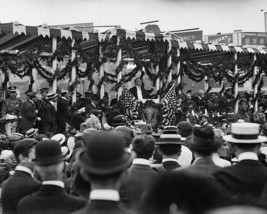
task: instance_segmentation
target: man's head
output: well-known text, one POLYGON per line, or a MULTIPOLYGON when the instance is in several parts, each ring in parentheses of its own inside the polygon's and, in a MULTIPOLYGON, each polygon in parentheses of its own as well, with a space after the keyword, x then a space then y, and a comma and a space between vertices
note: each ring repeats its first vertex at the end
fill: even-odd
POLYGON ((42 88, 40 89, 40 93, 42 97, 42 98, 46 98, 48 94, 49 88, 42 88))
POLYGON ((67 99, 68 101, 70 97, 70 96, 69 92, 67 90, 63 90, 61 93, 61 96, 67 99))
POLYGON ((181 136, 178 134, 162 134, 160 137, 160 138, 159 142, 156 142, 156 146, 157 144, 159 148, 159 153, 166 157, 171 156, 179 156, 181 152, 181 147, 182 143, 181 136))
POLYGON ((64 169, 64 158, 61 151, 61 147, 59 142, 52 140, 47 140, 37 144, 36 149, 36 157, 34 161, 35 161, 36 165, 36 169, 38 173, 41 177, 43 181, 48 180, 61 180, 63 175, 64 169))
POLYGON ((33 101, 36 101, 37 100, 36 93, 37 92, 30 92, 26 93, 27 98, 33 101))
POLYGON ((135 81, 135 85, 141 87, 142 86, 142 82, 141 78, 136 78, 135 81))
POLYGON ((34 140, 36 139, 25 138, 17 143, 13 150, 13 152, 19 164, 19 165, 24 166, 32 170, 33 170, 34 166, 34 162, 33 161, 35 158, 35 147, 38 141, 34 140))
POLYGON ((114 130, 118 132, 125 140, 125 147, 129 147, 132 142, 132 141, 134 137, 134 133, 132 129, 128 127, 124 126, 117 126, 114 130))
POLYGON ((183 121, 179 122, 177 126, 178 132, 179 135, 180 133, 181 137, 187 138, 185 137, 188 137, 190 134, 191 136, 192 130, 192 126, 190 122, 186 121, 183 121))
POLYGON ((156 140, 155 139, 154 137, 147 135, 139 135, 134 138, 132 144, 133 150, 136 154, 137 156, 135 157, 140 158, 147 159, 147 160, 152 157, 156 140))
POLYGON ((190 99, 191 99, 192 95, 192 90, 188 90, 186 94, 187 98, 190 99))
POLYGON ((48 100, 53 102, 57 102, 58 97, 57 99, 58 94, 57 96, 57 94, 52 92, 52 93, 47 94, 47 98, 48 100))
POLYGON ((10 86, 9 88, 8 86, 8 91, 10 98, 14 99, 14 97, 15 99, 17 95, 16 90, 16 86, 10 86))

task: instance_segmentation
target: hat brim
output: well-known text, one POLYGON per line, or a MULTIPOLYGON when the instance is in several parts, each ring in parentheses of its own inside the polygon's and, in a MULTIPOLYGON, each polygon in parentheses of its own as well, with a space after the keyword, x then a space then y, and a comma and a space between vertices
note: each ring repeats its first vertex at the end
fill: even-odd
POLYGON ((107 175, 122 171, 128 168, 132 162, 132 161, 135 157, 136 156, 132 153, 125 152, 122 158, 117 161, 111 161, 107 163, 101 163, 98 161, 94 161, 89 158, 86 154, 86 149, 82 149, 78 151, 77 150, 78 164, 81 166, 87 171, 90 173, 98 175, 107 175))
POLYGON ((237 139, 232 137, 232 135, 227 135, 223 137, 224 140, 228 142, 235 143, 246 143, 251 144, 256 143, 254 144, 260 143, 267 142, 267 138, 263 136, 258 136, 258 139, 237 139))
POLYGON ((58 97, 57 93, 56 95, 55 95, 51 97, 47 97, 48 100, 52 99, 56 97, 58 97))

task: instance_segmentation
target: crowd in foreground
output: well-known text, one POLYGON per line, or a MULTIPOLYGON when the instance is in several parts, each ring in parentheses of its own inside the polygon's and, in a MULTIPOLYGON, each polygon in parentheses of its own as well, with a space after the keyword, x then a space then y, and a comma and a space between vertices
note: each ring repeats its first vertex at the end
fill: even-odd
MULTIPOLYGON (((64 129, 66 117, 60 125, 58 121, 58 112, 62 113, 64 105, 53 106, 53 99, 56 103, 57 95, 52 93, 47 93, 47 97, 41 102, 36 102, 38 107, 35 111, 35 120, 38 116, 42 117, 41 110, 55 109, 54 125, 46 114, 40 120, 40 129, 34 128, 34 122, 28 130, 22 129, 21 121, 8 121, 5 128, 11 132, 0 136, 0 179, 2 191, 1 198, 3 213, 30 213, 34 214, 45 213, 113 213, 160 214, 174 213, 178 214, 245 213, 267 213, 267 124, 253 123, 240 119, 236 122, 230 123, 226 119, 222 119, 220 124, 212 124, 205 115, 201 123, 192 123, 187 119, 179 121, 176 126, 167 126, 152 130, 140 130, 134 123, 130 123, 117 111, 111 111, 106 114, 107 124, 102 124, 100 120, 101 111, 91 108, 84 118, 82 114, 86 111, 84 107, 78 110, 72 117, 77 128, 64 129), (20 133, 12 131, 16 124, 20 129, 20 133)), ((27 93, 29 103, 37 96, 33 93, 27 93)), ((68 94, 63 91, 61 99, 68 94)), ((13 112, 4 112, 16 116, 13 112)), ((2 105, 8 106, 8 101, 2 105)))

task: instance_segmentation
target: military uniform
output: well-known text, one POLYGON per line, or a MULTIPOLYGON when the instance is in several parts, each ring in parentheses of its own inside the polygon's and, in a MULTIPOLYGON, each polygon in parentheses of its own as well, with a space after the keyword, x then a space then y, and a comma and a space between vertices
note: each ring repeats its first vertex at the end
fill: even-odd
MULTIPOLYGON (((22 104, 21 100, 15 97, 12 97, 8 98, 3 102, 1 114, 2 118, 5 118, 6 120, 5 129, 6 133, 8 136, 16 132, 17 127, 21 109, 22 104)), ((10 88, 9 86, 9 93, 16 93, 16 88, 15 86, 11 86, 10 88)))

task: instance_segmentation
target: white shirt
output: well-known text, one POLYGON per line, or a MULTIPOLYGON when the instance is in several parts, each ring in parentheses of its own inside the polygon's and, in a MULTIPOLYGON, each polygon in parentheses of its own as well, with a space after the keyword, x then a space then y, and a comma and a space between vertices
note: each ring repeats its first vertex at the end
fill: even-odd
POLYGON ((149 165, 150 165, 150 161, 146 159, 141 158, 137 158, 133 160, 133 164, 149 165))
POLYGON ((104 200, 115 201, 119 201, 120 199, 119 194, 117 190, 105 189, 99 189, 95 190, 92 190, 90 193, 89 198, 92 200, 104 200))
POLYGON ((137 90, 137 96, 138 100, 142 101, 143 100, 142 91, 141 87, 136 86, 137 90))
POLYGON ((187 166, 191 165, 191 163, 193 159, 193 155, 191 151, 187 147, 182 145, 181 148, 181 153, 179 157, 178 156, 178 161, 179 165, 183 167, 183 166, 187 166))
POLYGON ((15 171, 22 171, 27 173, 31 175, 31 177, 34 177, 34 175, 32 171, 32 170, 29 169, 29 168, 19 165, 17 167, 16 165, 15 171))
POLYGON ((238 161, 247 160, 258 160, 258 157, 256 153, 252 152, 243 152, 245 153, 241 153, 238 157, 238 161))
POLYGON ((51 185, 58 186, 62 188, 64 188, 65 187, 63 182, 58 180, 47 180, 49 181, 44 181, 43 180, 42 185, 51 185))
POLYGON ((214 153, 212 157, 212 159, 215 164, 216 165, 222 167, 226 167, 231 166, 231 163, 230 162, 219 157, 220 156, 216 153, 214 153))

